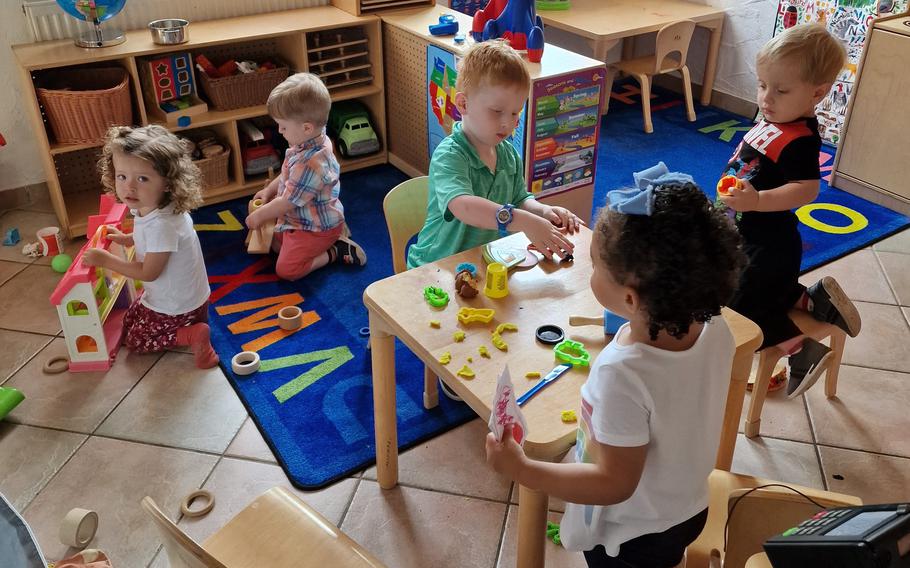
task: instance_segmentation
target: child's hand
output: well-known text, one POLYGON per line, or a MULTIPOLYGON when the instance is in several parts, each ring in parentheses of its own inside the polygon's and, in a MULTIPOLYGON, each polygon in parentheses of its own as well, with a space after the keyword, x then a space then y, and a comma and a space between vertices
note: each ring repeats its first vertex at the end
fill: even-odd
POLYGON ((505 425, 502 442, 497 441, 493 433, 488 433, 486 440, 486 461, 496 471, 511 479, 517 479, 527 459, 521 446, 515 442, 512 432, 512 425, 505 425))
POLYGON ((719 199, 732 209, 738 212, 754 211, 758 209, 759 201, 759 193, 749 181, 745 179, 740 179, 740 187, 732 187, 729 194, 725 195, 719 195, 719 199))
POLYGON ((270 196, 268 185, 255 194, 254 193, 253 200, 259 199, 264 203, 268 203, 270 196))
POLYGON ((258 229, 264 222, 260 211, 256 210, 248 215, 245 222, 247 227, 252 230, 258 229))
POLYGON ((131 239, 131 235, 124 233, 112 225, 108 225, 106 230, 107 232, 107 239, 117 244, 124 245, 130 243, 131 239))
POLYGON ((561 232, 560 228, 553 224, 548 219, 543 217, 533 216, 532 225, 524 230, 525 234, 537 250, 541 252, 546 258, 550 259, 551 255, 548 251, 556 252, 562 259, 574 252, 574 244, 561 232))
POLYGON ((575 234, 584 223, 580 218, 566 208, 558 206, 550 206, 543 216, 550 221, 554 225, 564 229, 570 234, 575 234))
POLYGON ((97 248, 90 248, 85 251, 82 258, 83 264, 90 266, 96 266, 105 267, 106 262, 111 255, 105 250, 97 248))

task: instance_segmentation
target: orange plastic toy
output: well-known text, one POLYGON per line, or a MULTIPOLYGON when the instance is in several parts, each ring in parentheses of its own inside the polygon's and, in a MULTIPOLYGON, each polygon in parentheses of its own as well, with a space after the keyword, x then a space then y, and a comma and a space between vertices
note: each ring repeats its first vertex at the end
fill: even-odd
POLYGON ((717 184, 717 193, 720 195, 730 195, 732 188, 742 189, 741 180, 735 176, 731 175, 726 175, 719 180, 717 184))

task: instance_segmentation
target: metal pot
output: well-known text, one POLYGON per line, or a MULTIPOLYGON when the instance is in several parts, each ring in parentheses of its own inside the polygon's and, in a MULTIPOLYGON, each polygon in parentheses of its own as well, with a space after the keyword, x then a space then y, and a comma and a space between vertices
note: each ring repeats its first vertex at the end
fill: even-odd
POLYGON ((189 21, 182 19, 161 19, 150 22, 148 25, 154 43, 164 45, 172 45, 185 43, 189 40, 188 27, 189 21))

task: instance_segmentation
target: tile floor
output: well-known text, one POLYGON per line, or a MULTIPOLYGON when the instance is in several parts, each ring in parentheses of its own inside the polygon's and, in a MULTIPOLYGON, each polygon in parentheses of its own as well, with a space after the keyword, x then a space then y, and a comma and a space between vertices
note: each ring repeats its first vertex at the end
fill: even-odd
MULTIPOLYGON (((124 350, 109 373, 45 376, 40 369, 47 358, 65 351, 57 318, 47 299, 58 278, 42 261, 32 262, 12 247, 0 250, 0 384, 22 389, 28 397, 0 426, 0 491, 24 514, 50 561, 72 552, 56 540, 59 521, 71 507, 96 509, 102 522, 93 546, 107 551, 118 568, 167 567, 152 525, 140 508, 140 497, 149 495, 194 538, 204 539, 265 489, 289 483, 220 370, 195 370, 188 353, 136 356, 124 350), (179 498, 198 488, 210 489, 219 499, 214 511, 201 519, 179 518, 179 498)), ((818 271, 836 276, 858 305, 864 319, 863 334, 848 342, 836 400, 827 400, 819 387, 794 402, 774 393, 765 405, 761 439, 739 438, 734 460, 734 471, 858 495, 868 502, 910 500, 910 355, 910 230, 855 253, 818 271)), ((399 487, 390 491, 380 491, 372 468, 345 479, 322 491, 298 494, 391 567, 514 567, 518 515, 512 484, 488 470, 483 463, 484 424, 476 420, 401 455, 399 487)), ((24 236, 55 221, 47 203, 0 213, 0 229, 18 225, 24 236)), ((548 567, 583 567, 583 558, 547 543, 548 567)), ((559 521, 563 503, 552 500, 550 519, 559 521)))

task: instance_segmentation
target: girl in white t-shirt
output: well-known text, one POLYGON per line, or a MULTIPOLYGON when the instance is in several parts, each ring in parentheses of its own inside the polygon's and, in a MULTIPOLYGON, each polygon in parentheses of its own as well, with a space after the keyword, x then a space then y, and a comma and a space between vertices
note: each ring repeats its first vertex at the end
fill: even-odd
POLYGON ((134 261, 125 261, 102 249, 90 248, 83 256, 85 263, 92 266, 101 266, 143 282, 144 293, 130 306, 124 318, 124 344, 140 353, 163 351, 177 346, 191 346, 198 368, 213 368, 220 361, 211 344, 208 320, 208 301, 210 290, 200 245, 189 212, 201 203, 200 173, 179 138, 161 126, 151 125, 143 127, 114 127, 109 130, 99 165, 103 186, 131 209, 135 218, 133 233, 127 234, 108 226, 108 240, 127 246, 135 246, 134 261))
POLYGON ((599 215, 591 245, 593 295, 606 309, 629 320, 597 358, 581 391, 581 409, 574 463, 546 463, 528 459, 508 431, 499 443, 491 433, 486 440, 487 461, 493 468, 525 486, 568 501, 560 532, 561 543, 569 550, 584 551, 588 567, 673 567, 681 561, 686 547, 700 534, 707 517, 707 479, 715 461, 735 345, 720 310, 734 293, 743 259, 738 233, 686 174, 670 174, 663 164, 635 175, 638 188, 608 192, 606 208, 599 215))

